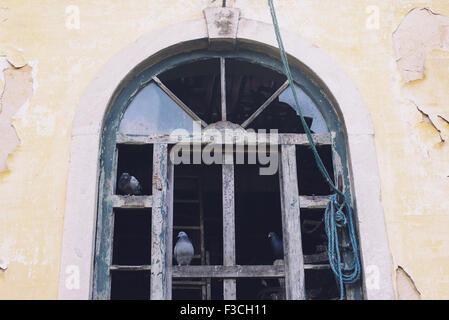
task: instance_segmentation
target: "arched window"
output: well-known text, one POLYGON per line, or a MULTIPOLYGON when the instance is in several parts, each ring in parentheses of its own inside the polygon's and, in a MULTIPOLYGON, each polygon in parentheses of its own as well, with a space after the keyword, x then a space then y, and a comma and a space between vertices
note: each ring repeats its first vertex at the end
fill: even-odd
MULTIPOLYGON (((339 297, 338 286, 329 267, 323 221, 323 213, 331 191, 319 173, 300 122, 293 108, 293 98, 279 61, 265 54, 241 50, 233 52, 209 51, 196 51, 173 56, 153 65, 133 77, 115 99, 106 117, 101 146, 100 177, 93 291, 94 298, 103 299, 147 298, 156 299, 331 299, 339 297), (187 232, 195 250, 190 266, 178 266, 173 256, 173 249, 179 231, 187 232), (138 192, 128 192, 118 185, 124 172, 135 177, 142 187, 138 192), (273 233, 282 241, 283 255, 272 249, 273 233)), ((296 92, 322 158, 335 183, 345 190, 351 190, 345 138, 340 119, 324 90, 309 76, 297 69, 293 69, 296 92)), ((346 287, 346 298, 362 298, 360 283, 346 287)))

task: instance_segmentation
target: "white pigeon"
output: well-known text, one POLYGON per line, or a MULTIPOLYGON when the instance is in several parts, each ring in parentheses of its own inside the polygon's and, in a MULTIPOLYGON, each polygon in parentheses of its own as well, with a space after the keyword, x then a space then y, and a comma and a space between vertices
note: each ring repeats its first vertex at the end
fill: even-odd
POLYGON ((179 266, 184 265, 189 265, 193 257, 194 253, 194 248, 188 237, 186 233, 182 231, 180 231, 177 237, 179 238, 175 246, 174 251, 174 256, 179 266))

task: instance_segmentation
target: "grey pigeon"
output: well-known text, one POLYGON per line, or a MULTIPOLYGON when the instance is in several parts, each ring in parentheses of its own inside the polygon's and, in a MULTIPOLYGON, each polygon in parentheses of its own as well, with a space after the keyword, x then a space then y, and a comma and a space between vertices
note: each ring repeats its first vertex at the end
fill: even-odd
POLYGON ((269 232, 268 237, 270 240, 271 245, 273 252, 274 257, 276 260, 279 259, 284 259, 284 254, 283 245, 282 241, 275 232, 269 232))
POLYGON ((189 265, 192 259, 194 254, 194 250, 193 246, 188 237, 186 233, 182 231, 180 231, 177 237, 179 238, 175 246, 174 251, 174 256, 179 266, 184 265, 189 265))
POLYGON ((127 195, 142 195, 142 188, 139 182, 135 177, 130 175, 130 174, 125 172, 121 175, 118 183, 118 187, 120 191, 127 195))

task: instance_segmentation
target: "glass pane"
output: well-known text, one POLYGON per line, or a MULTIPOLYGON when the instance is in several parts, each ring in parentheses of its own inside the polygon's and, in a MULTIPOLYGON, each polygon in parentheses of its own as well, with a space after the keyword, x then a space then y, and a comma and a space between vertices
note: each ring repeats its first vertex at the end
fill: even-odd
POLYGON ((161 89, 154 83, 148 84, 148 86, 141 90, 128 107, 124 115, 119 129, 120 133, 129 134, 144 135, 154 133, 164 133, 169 134, 176 129, 184 129, 190 132, 193 132, 193 119, 183 110, 161 89))
MULTIPOLYGON (((312 100, 299 86, 295 85, 295 89, 297 94, 302 112, 305 117, 313 118, 312 124, 310 128, 313 133, 325 133, 329 132, 324 119, 322 115, 312 100)), ((287 88, 279 97, 279 101, 286 103, 294 108, 295 102, 291 88, 287 88)))

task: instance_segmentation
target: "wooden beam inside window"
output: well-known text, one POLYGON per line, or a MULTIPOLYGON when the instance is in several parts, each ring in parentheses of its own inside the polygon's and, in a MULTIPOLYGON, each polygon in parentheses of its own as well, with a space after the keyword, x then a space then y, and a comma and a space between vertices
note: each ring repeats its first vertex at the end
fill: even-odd
POLYGON ((116 208, 152 208, 153 198, 152 196, 129 196, 116 195, 112 196, 113 207, 116 208))
POLYGON ((167 144, 154 144, 153 167, 153 192, 152 224, 151 241, 152 245, 151 250, 152 254, 151 261, 151 289, 150 300, 163 300, 167 298, 168 287, 167 276, 167 266, 168 264, 166 252, 168 244, 168 238, 167 233, 168 221, 167 190, 167 184, 168 148, 167 144))
MULTIPOLYGON (((230 266, 216 265, 212 266, 206 265, 202 266, 173 266, 172 273, 173 278, 221 278, 226 279, 249 278, 281 278, 285 277, 285 269, 284 265, 240 265, 230 266)), ((329 264, 304 264, 304 270, 323 270, 330 269, 329 264)))
POLYGON ((286 289, 286 300, 305 300, 304 272, 304 261, 302 249, 301 229, 300 218, 300 208, 298 188, 295 145, 281 145, 280 168, 280 185, 282 216, 284 254, 286 289))
POLYGON ((227 117, 226 112, 227 114, 226 107, 226 82, 225 63, 225 58, 221 57, 220 60, 220 70, 221 82, 220 80, 221 88, 221 107, 222 121, 226 121, 227 117))
POLYGON ((174 165, 168 156, 167 163, 167 183, 168 181, 167 190, 167 222, 166 227, 167 241, 166 257, 167 265, 166 274, 167 272, 166 297, 167 301, 172 299, 172 275, 173 247, 174 249, 173 240, 173 219, 174 197, 174 165))
POLYGON ((329 201, 330 196, 309 196, 301 195, 299 196, 300 208, 309 209, 325 209, 329 201))
MULTIPOLYGON (((235 201, 234 174, 233 155, 225 152, 222 168, 223 192, 222 190, 223 198, 223 266, 235 266, 236 261, 235 244, 235 201)), ((225 300, 236 300, 236 279, 228 279, 223 281, 223 294, 225 300)))
POLYGON ((234 280, 236 278, 279 278, 284 277, 284 265, 247 265, 243 266, 239 265, 229 266, 224 266, 220 265, 210 266, 173 266, 173 278, 202 278, 204 277, 221 278, 234 280))
MULTIPOLYGON (((96 259, 103 259, 104 263, 100 264, 96 263, 95 265, 93 298, 101 300, 109 300, 111 296, 111 276, 109 268, 112 263, 114 226, 114 220, 115 216, 114 211, 113 202, 104 200, 98 202, 98 218, 101 222, 102 226, 101 230, 97 235, 98 239, 102 239, 97 242, 96 253, 96 259)), ((106 179, 100 186, 101 193, 105 193, 112 197, 116 190, 115 189, 117 178, 118 154, 118 150, 115 146, 110 175, 105 178, 105 174, 104 170, 101 170, 101 176, 106 179)))
MULTIPOLYGON (((177 136, 171 136, 167 134, 159 134, 137 135, 125 134, 117 133, 116 139, 118 144, 143 144, 164 143, 171 144, 178 143, 179 141, 177 136)), ((279 138, 279 144, 294 145, 310 145, 308 140, 306 134, 278 134, 279 138)), ((331 134, 327 133, 321 133, 319 134, 312 134, 312 138, 316 145, 331 145, 331 134)), ((237 131, 228 131, 222 141, 235 141, 235 140, 239 141, 243 132, 237 131)), ((201 138, 201 143, 208 144, 210 143, 210 134, 203 134, 201 138)), ((266 134, 264 141, 270 141, 270 135, 266 134)), ((198 142, 192 140, 188 142, 198 142)), ((188 138, 192 139, 192 135, 188 138)))
POLYGON ((151 266, 149 265, 143 265, 137 266, 131 265, 111 265, 110 268, 111 271, 147 271, 151 270, 151 266))

